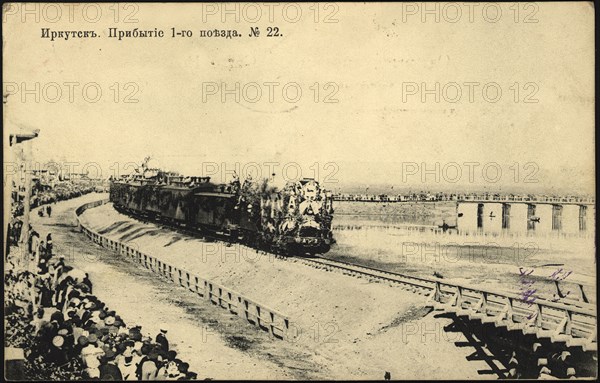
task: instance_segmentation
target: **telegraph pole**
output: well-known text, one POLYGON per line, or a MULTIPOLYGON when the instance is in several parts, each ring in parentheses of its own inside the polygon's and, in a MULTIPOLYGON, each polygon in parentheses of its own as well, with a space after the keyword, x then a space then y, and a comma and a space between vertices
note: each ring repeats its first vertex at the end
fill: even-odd
MULTIPOLYGON (((16 144, 23 144, 23 155, 24 153, 23 163, 25 175, 25 198, 23 202, 24 208, 23 224, 20 241, 21 244, 27 244, 29 237, 29 228, 31 196, 31 174, 32 168, 31 164, 32 158, 32 147, 31 140, 39 136, 39 129, 28 132, 10 133, 8 135, 10 150, 9 151, 13 158, 9 158, 17 165, 16 144)), ((9 218, 11 210, 10 208, 12 201, 12 184, 13 180, 9 179, 9 184, 5 186, 5 191, 8 191, 9 199, 8 210, 9 218)), ((4 95, 3 100, 5 109, 3 115, 4 126, 6 127, 7 118, 6 117, 7 95, 4 95)), ((8 221, 5 218, 5 225, 4 230, 7 235, 8 221)), ((19 194, 19 190, 17 190, 17 199, 19 194)), ((5 153, 5 156, 10 155, 5 153)), ((6 164, 10 163, 7 160, 6 164)), ((21 166, 16 167, 20 169, 21 166)))
POLYGON ((29 229, 29 220, 31 197, 31 181, 32 163, 31 165, 32 157, 32 149, 31 140, 39 136, 39 128, 30 133, 15 134, 17 143, 24 142, 24 154, 25 188, 24 211, 23 231, 22 232, 21 242, 26 243, 28 239, 29 229))
POLYGON ((27 243, 29 236, 30 207, 31 199, 31 177, 30 173, 31 169, 31 140, 24 141, 24 161, 25 193, 25 197, 23 202, 24 206, 23 227, 21 238, 21 243, 27 243))

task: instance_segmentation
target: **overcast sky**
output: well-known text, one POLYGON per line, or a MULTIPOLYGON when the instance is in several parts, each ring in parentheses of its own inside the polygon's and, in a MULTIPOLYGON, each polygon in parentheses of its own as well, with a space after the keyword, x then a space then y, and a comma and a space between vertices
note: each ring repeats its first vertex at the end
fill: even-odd
MULTIPOLYGON (((50 23, 42 16, 38 24, 32 15, 24 24, 19 14, 4 15, 4 92, 15 92, 8 99, 6 120, 9 128, 40 128, 40 137, 34 142, 36 160, 98 161, 107 170, 110 163, 139 162, 149 154, 159 166, 190 174, 200 174, 208 162, 235 164, 278 162, 277 175, 285 162, 296 161, 305 176, 313 176, 316 161, 320 178, 332 173, 340 185, 394 185, 398 188, 481 186, 488 189, 533 188, 543 191, 594 192, 594 42, 593 6, 589 4, 540 3, 535 9, 510 9, 511 4, 503 4, 500 20, 492 22, 494 10, 488 10, 488 21, 477 7, 470 20, 465 7, 456 23, 445 20, 455 16, 454 9, 438 9, 439 23, 431 15, 423 23, 421 9, 408 9, 399 4, 339 4, 316 13, 305 3, 300 20, 294 23, 275 7, 273 23, 265 14, 257 24, 227 16, 230 22, 222 23, 220 11, 214 16, 200 5, 139 4, 135 16, 137 23, 121 22, 130 9, 122 9, 116 24, 106 3, 99 23, 84 22, 80 9, 74 9, 74 23, 69 22, 66 7, 58 22, 50 23), (109 28, 165 30, 165 38, 108 39, 109 28), (41 37, 41 28, 56 30, 96 30, 100 38, 56 40, 41 37), (236 83, 253 99, 257 83, 263 93, 256 103, 229 95, 223 103, 215 84, 233 89, 236 83), (200 29, 236 29, 244 37, 224 38, 200 38, 200 29), (87 102, 81 93, 84 84, 96 83, 103 91, 98 103, 87 102), (303 92, 296 103, 283 98, 282 87, 288 83, 297 83, 303 92), (192 38, 171 38, 171 27, 192 30, 192 38), (491 82, 499 85, 488 88, 488 98, 494 99, 497 86, 503 91, 496 102, 485 101, 482 88, 491 82), (494 165, 484 178, 482 166, 497 163, 504 173, 495 183, 494 165), (31 90, 39 83, 40 102, 31 94, 22 99, 23 83, 31 90), (439 182, 433 175, 421 178, 422 164, 441 175, 439 182), (435 94, 423 95, 422 85, 434 90, 438 82, 440 100, 436 103, 435 94), (471 183, 465 162, 482 164, 475 168, 475 179, 471 183), (266 37, 268 26, 277 26, 282 37, 266 37), (69 101, 67 82, 76 82, 73 103, 69 101), (275 83, 273 103, 269 101, 267 83, 275 83), (249 37, 250 27, 260 27, 260 37, 249 37), (467 83, 477 83, 470 103, 467 83), (336 23, 322 22, 331 12, 336 23), (463 174, 456 183, 456 167, 457 163, 463 174), (130 92, 137 103, 124 103, 130 92), (54 84, 59 84, 63 95, 56 96, 54 84), (537 183, 524 183, 527 175, 537 183)), ((295 86, 289 86, 288 98, 295 97, 295 86)), ((88 88, 91 99, 95 88, 88 88)))

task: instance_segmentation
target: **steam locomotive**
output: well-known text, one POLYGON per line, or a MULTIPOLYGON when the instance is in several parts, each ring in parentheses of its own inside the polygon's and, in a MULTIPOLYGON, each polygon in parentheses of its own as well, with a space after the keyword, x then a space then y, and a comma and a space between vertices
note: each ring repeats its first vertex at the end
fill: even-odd
POLYGON ((144 216, 152 220, 160 221, 243 243, 254 247, 281 254, 302 256, 326 253, 335 241, 332 236, 331 223, 333 216, 332 194, 321 189, 319 183, 313 179, 303 179, 297 182, 289 182, 281 192, 269 186, 267 180, 257 182, 247 179, 242 183, 236 178, 228 184, 217 184, 210 182, 210 177, 185 177, 176 173, 147 168, 142 164, 142 170, 133 175, 110 180, 110 200, 118 211, 144 216))

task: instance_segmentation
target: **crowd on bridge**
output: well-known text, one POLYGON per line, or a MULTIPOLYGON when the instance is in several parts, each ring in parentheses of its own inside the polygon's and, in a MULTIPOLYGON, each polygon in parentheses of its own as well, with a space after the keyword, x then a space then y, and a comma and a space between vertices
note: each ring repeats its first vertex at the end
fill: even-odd
POLYGON ((21 221, 14 217, 9 228, 7 245, 13 247, 5 259, 5 347, 16 347, 24 350, 24 378, 34 380, 196 380, 197 374, 189 370, 189 364, 178 358, 177 353, 169 344, 167 337, 168 327, 162 324, 159 332, 154 338, 142 333, 141 326, 127 323, 113 310, 92 293, 93 286, 88 274, 66 264, 64 256, 55 253, 50 232, 44 239, 30 226, 29 240, 25 243, 19 243, 22 227, 21 221))
POLYGON ((595 198, 591 197, 567 195, 563 196, 551 195, 519 194, 491 193, 487 192, 483 193, 455 193, 439 192, 435 193, 426 191, 412 192, 404 194, 391 194, 387 193, 379 194, 370 194, 366 193, 360 194, 345 194, 340 193, 332 195, 335 201, 385 202, 432 202, 455 201, 472 201, 503 202, 509 201, 516 202, 540 202, 563 203, 574 203, 591 204, 595 203, 595 198))

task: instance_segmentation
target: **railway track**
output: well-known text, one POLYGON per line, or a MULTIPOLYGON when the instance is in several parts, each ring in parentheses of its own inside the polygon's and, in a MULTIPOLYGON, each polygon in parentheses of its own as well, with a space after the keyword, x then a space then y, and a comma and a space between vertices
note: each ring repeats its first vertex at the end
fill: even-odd
POLYGON ((531 302, 524 301, 520 295, 511 293, 458 284, 435 278, 425 278, 401 274, 345 262, 316 257, 317 258, 291 258, 293 262, 301 263, 315 268, 339 272, 351 276, 398 286, 412 292, 426 296, 426 306, 445 313, 455 318, 457 323, 462 323, 464 327, 474 331, 478 343, 483 343, 488 348, 499 350, 505 357, 503 363, 507 368, 501 372, 504 378, 556 378, 593 377, 597 376, 597 335, 596 307, 588 302, 567 299, 560 303, 541 298, 531 302), (511 350, 508 358, 506 354, 507 350, 511 350))
POLYGON ((534 302, 524 301, 519 294, 454 283, 442 279, 411 276, 340 261, 335 261, 319 257, 314 258, 292 258, 293 262, 301 263, 309 266, 369 280, 388 283, 427 297, 427 304, 435 309, 451 312, 487 323, 495 323, 499 326, 511 329, 520 329, 527 334, 534 333, 542 337, 549 337, 557 341, 564 341, 569 345, 580 346, 587 350, 593 351, 597 350, 596 333, 596 308, 594 304, 574 299, 564 299, 561 303, 538 297, 534 302))
POLYGON ((435 287, 435 283, 425 278, 416 277, 407 275, 390 272, 382 270, 359 265, 340 261, 335 261, 320 257, 303 258, 299 257, 289 258, 294 262, 304 264, 319 269, 323 269, 329 271, 337 271, 343 274, 360 278, 364 278, 370 280, 388 283, 394 285, 398 285, 417 294, 426 295, 430 294, 435 287))
MULTIPOLYGON (((328 259, 323 257, 303 258, 291 258, 296 262, 303 263, 310 266, 331 271, 336 270, 344 274, 377 281, 389 283, 393 285, 399 285, 404 288, 419 294, 430 294, 438 282, 446 286, 457 285, 445 280, 438 278, 418 277, 379 269, 347 262, 328 259)), ((583 294, 563 298, 560 303, 592 312, 596 311, 595 304, 587 302, 587 298, 583 300, 583 294)), ((544 297, 538 297, 536 301, 554 303, 556 302, 544 297)), ((481 288, 461 284, 462 287, 472 290, 476 290, 481 288)))

